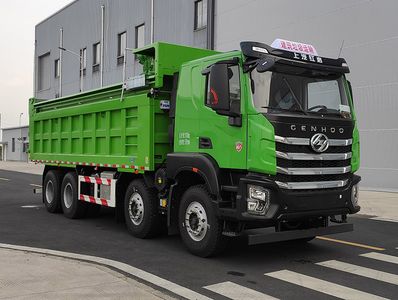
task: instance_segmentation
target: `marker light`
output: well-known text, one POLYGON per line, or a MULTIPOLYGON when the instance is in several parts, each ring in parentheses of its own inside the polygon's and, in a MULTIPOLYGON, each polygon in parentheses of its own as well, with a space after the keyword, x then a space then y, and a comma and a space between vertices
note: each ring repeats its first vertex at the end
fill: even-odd
POLYGON ((351 196, 351 201, 353 206, 356 207, 358 206, 359 196, 359 189, 358 184, 352 187, 351 196))
POLYGON ((253 46, 252 49, 254 51, 267 54, 268 53, 269 53, 267 49, 255 46, 253 46))

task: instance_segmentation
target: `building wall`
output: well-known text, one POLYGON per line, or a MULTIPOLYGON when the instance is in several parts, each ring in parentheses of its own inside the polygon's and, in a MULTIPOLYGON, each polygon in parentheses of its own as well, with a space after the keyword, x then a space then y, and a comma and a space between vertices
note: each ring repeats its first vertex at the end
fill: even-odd
MULTIPOLYGON (((395 15, 398 10, 398 2, 391 0, 372 1, 368 0, 340 0, 328 1, 306 0, 299 1, 255 0, 215 0, 215 49, 220 50, 228 50, 239 49, 239 42, 243 40, 263 41, 270 44, 277 37, 314 44, 321 56, 338 57, 342 45, 341 56, 347 59, 352 72, 348 77, 353 86, 357 114, 361 136, 361 168, 359 173, 363 176, 362 186, 371 188, 398 190, 398 161, 395 153, 398 148, 398 121, 395 115, 398 111, 398 57, 394 54, 398 46, 398 20, 395 15)), ((54 98, 58 92, 58 79, 54 78, 54 60, 59 57, 59 28, 64 28, 64 47, 77 52, 83 47, 87 47, 87 74, 84 78, 84 90, 99 88, 99 72, 92 74, 93 44, 100 40, 100 27, 101 5, 105 5, 104 86, 120 82, 122 78, 122 66, 116 64, 117 33, 127 30, 127 46, 133 48, 135 44, 135 26, 145 23, 145 44, 150 43, 150 0, 78 0, 59 12, 36 26, 36 52, 35 56, 36 88, 38 83, 37 76, 38 57, 47 53, 49 65, 43 68, 50 70, 42 82, 48 85, 43 91, 36 91, 36 96, 43 99, 54 98)), ((207 29, 194 31, 194 0, 155 0, 155 26, 154 35, 155 41, 164 41, 201 47, 205 47, 207 42, 207 29)), ((63 52, 63 96, 79 92, 79 63, 76 57, 63 52)), ((131 54, 127 56, 127 75, 131 76, 141 71, 131 54)))
POLYGON ((396 53, 398 46, 398 20, 396 16, 398 9, 398 2, 393 0, 370 1, 366 0, 338 0, 330 1, 308 0, 297 1, 259 0, 217 0, 216 4, 215 29, 215 45, 217 50, 239 49, 239 42, 245 40, 261 41, 270 44, 276 37, 313 44, 321 56, 338 57, 341 45, 344 40, 341 54, 348 62, 352 73, 347 75, 353 86, 354 98, 361 137, 361 163, 362 187, 398 190, 398 161, 397 157, 398 145, 398 57, 396 53))
MULTIPOLYGON (((59 90, 59 79, 55 77, 54 69, 55 60, 59 58, 59 44, 60 28, 63 28, 63 47, 78 53, 83 48, 87 47, 87 66, 84 78, 84 90, 91 90, 100 87, 100 71, 93 72, 93 44, 99 42, 101 38, 101 5, 105 6, 104 73, 104 86, 122 82, 123 74, 123 66, 117 63, 117 37, 120 32, 127 31, 127 48, 135 48, 135 27, 145 23, 145 44, 150 44, 150 29, 151 9, 149 0, 79 0, 73 2, 65 8, 37 25, 35 31, 36 46, 35 53, 35 97, 42 99, 56 98, 59 90), (40 70, 44 70, 44 75, 40 70)), ((206 47, 206 29, 194 31, 194 0, 154 0, 154 41, 163 41, 200 47, 206 47)), ((63 52, 62 75, 62 96, 78 93, 80 89, 79 58, 67 52, 63 52)), ((138 74, 142 71, 132 54, 127 54, 127 77, 138 74)))
POLYGON ((27 161, 28 157, 27 153, 28 145, 26 145, 24 150, 23 141, 28 141, 29 127, 19 127, 17 128, 6 128, 2 130, 2 142, 7 142, 7 145, 3 146, 3 151, 7 152, 4 154, 7 161, 27 161), (12 142, 13 138, 15 142, 15 147, 13 152, 12 142))

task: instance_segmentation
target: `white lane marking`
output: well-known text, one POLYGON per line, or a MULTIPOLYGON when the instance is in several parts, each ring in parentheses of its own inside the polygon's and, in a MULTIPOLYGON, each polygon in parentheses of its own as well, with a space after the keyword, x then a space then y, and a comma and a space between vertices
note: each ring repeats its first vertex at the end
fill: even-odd
POLYGON ((225 297, 235 300, 247 299, 256 300, 274 300, 279 299, 273 297, 240 285, 228 281, 217 284, 211 285, 204 287, 204 288, 219 294, 225 297))
POLYGON ((29 184, 30 186, 37 187, 41 188, 42 186, 43 185, 33 184, 29 184))
POLYGON ((5 181, 10 181, 10 179, 6 178, 1 178, 0 176, 0 180, 5 181))
POLYGON ((360 254, 360 256, 369 258, 378 260, 383 261, 390 263, 398 264, 398 257, 390 255, 383 254, 374 252, 369 252, 371 253, 360 254))
POLYGON ((141 279, 154 285, 187 299, 210 300, 211 299, 194 291, 157 276, 143 270, 134 267, 124 263, 104 258, 92 256, 78 254, 59 251, 46 249, 21 246, 0 243, 0 248, 13 249, 13 250, 28 251, 38 253, 51 255, 80 260, 83 261, 96 263, 111 267, 141 279))
POLYGON ((387 218, 383 217, 373 217, 369 219, 373 220, 382 221, 389 222, 393 222, 398 223, 398 219, 387 218))
POLYGON ((319 265, 341 271, 373 279, 393 284, 398 286, 398 275, 393 274, 364 267, 343 262, 335 260, 324 261, 316 264, 319 265))
POLYGON ((21 206, 21 208, 37 208, 42 206, 40 205, 23 205, 25 206, 21 206))
POLYGON ((265 275, 291 283, 320 292, 326 294, 336 297, 351 300, 355 300, 388 299, 357 290, 344 286, 336 284, 313 277, 307 276, 302 274, 287 270, 275 271, 277 272, 266 273, 265 275))

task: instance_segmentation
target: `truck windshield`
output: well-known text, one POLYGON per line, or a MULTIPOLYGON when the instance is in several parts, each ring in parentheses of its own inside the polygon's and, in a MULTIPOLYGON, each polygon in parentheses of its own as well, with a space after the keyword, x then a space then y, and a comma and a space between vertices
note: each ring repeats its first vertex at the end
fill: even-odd
POLYGON ((304 73, 307 75, 275 72, 268 72, 260 73, 253 69, 251 75, 252 83, 253 103, 259 112, 276 114, 280 113, 299 114, 314 114, 331 115, 336 117, 351 118, 350 107, 346 95, 342 75, 338 74, 324 76, 320 74, 315 75, 310 73, 304 73))

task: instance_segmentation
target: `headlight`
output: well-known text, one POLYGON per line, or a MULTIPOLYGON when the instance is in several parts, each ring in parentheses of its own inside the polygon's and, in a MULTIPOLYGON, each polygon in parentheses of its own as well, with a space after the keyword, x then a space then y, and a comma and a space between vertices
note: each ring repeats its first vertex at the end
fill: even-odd
POLYGON ((249 185, 248 184, 247 199, 247 209, 248 213, 253 214, 266 215, 264 214, 268 211, 270 204, 270 192, 269 190, 259 186, 249 185))
POLYGON ((352 187, 351 196, 351 201, 353 206, 356 207, 358 206, 359 196, 359 189, 358 184, 352 187))

